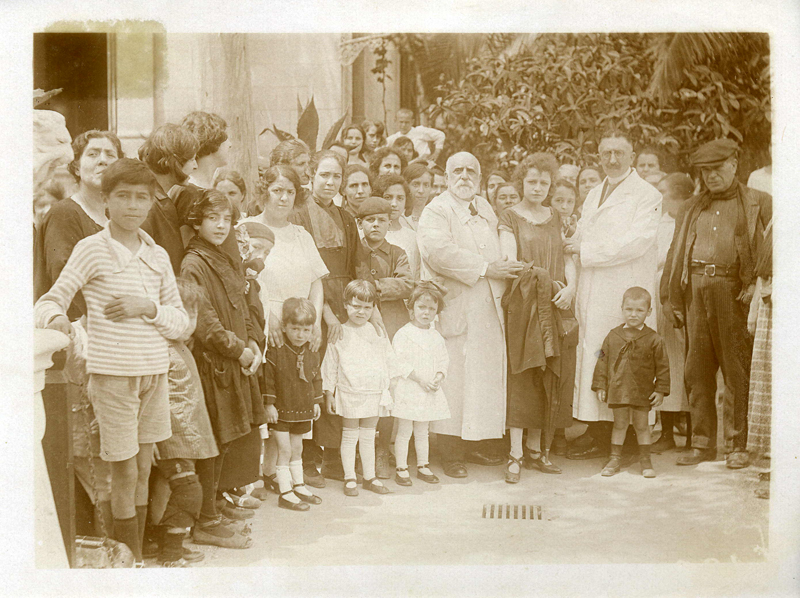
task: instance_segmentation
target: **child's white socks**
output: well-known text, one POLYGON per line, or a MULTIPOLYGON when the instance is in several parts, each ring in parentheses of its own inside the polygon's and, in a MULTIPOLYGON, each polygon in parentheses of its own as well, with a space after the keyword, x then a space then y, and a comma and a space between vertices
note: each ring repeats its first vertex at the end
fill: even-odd
POLYGON ((407 460, 409 449, 409 445, 415 423, 410 420, 404 419, 398 419, 397 433, 395 439, 395 451, 396 465, 397 469, 406 469, 408 466, 407 460))
POLYGON ((298 460, 290 462, 289 469, 295 493, 307 496, 311 496, 312 494, 304 485, 303 469, 302 460, 298 460))
POLYGON ((358 446, 362 464, 364 479, 371 480, 376 477, 375 470, 375 444, 376 428, 365 428, 361 427, 358 431, 358 446))
MULTIPOLYGON (((419 421, 413 423, 413 432, 418 466, 423 465, 427 465, 429 462, 429 421, 419 421)), ((409 445, 406 442, 406 447, 409 445)))
MULTIPOLYGON (((355 469, 356 447, 359 441, 359 428, 343 428, 340 449, 342 463, 345 479, 356 479, 355 469)), ((374 429, 373 431, 373 470, 374 468, 374 429)), ((362 465, 363 463, 363 453, 362 455, 362 465)))

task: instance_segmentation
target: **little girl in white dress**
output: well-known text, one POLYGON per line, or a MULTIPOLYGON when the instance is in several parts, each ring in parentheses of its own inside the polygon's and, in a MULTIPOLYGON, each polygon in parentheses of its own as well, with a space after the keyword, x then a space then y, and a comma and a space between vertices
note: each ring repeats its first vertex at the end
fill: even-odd
POLYGON ((392 345, 397 358, 410 373, 405 377, 398 379, 394 389, 392 415, 397 419, 398 425, 395 442, 396 470, 395 480, 399 485, 408 486, 412 484, 407 462, 410 440, 413 432, 417 457, 417 478, 429 483, 438 483, 439 479, 429 470, 429 456, 428 429, 430 421, 450 418, 449 408, 441 384, 447 373, 449 359, 444 339, 431 323, 443 307, 443 293, 440 286, 431 281, 424 281, 417 284, 407 302, 411 321, 395 333, 392 345))

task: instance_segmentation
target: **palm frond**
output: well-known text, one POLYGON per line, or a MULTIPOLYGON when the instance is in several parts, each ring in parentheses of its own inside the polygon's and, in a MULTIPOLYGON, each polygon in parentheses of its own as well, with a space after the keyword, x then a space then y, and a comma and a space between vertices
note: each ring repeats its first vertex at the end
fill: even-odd
POLYGON ((724 67, 739 61, 743 61, 757 53, 768 54, 768 35, 759 33, 723 32, 702 32, 698 33, 666 33, 657 35, 649 51, 654 60, 654 70, 648 91, 655 98, 664 101, 673 93, 678 90, 685 79, 687 69, 700 64, 724 67))

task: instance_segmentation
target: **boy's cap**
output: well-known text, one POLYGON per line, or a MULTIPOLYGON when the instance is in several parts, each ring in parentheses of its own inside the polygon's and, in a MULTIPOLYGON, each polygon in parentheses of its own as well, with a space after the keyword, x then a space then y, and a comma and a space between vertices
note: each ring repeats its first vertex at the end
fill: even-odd
POLYGON ((391 205, 389 201, 383 198, 374 196, 366 199, 361 205, 358 211, 358 218, 364 218, 368 216, 379 214, 391 214, 391 205))
POLYGON ((249 221, 242 223, 250 238, 260 238, 268 240, 274 243, 275 242, 275 238, 274 234, 269 227, 261 223, 252 221, 249 221))
POLYGON ((736 153, 739 148, 738 144, 732 139, 724 138, 713 140, 702 145, 691 155, 691 160, 694 166, 702 167, 705 166, 715 166, 723 162, 736 153))

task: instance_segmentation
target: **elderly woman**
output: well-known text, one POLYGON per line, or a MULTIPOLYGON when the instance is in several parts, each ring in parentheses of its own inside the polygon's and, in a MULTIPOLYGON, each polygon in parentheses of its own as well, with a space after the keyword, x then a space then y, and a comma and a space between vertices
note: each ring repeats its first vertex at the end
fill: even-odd
POLYGON ((358 164, 349 164, 345 170, 342 191, 343 198, 342 207, 352 216, 356 218, 361 205, 371 194, 372 190, 372 182, 369 170, 365 166, 358 164))
POLYGON ((296 139, 289 139, 281 142, 277 144, 270 154, 270 165, 272 166, 284 164, 291 167, 295 172, 302 186, 305 187, 309 184, 309 174, 308 169, 310 158, 310 152, 309 148, 302 140, 296 139))
POLYGON ((382 147, 375 151, 369 167, 371 173, 374 178, 387 174, 395 174, 400 175, 407 166, 407 162, 405 156, 392 147, 382 147))
POLYGON ((526 262, 526 267, 517 279, 511 283, 504 299, 507 312, 507 336, 509 363, 507 417, 506 424, 510 431, 511 447, 506 472, 506 482, 518 483, 522 465, 527 469, 536 468, 545 473, 561 473, 560 469, 548 460, 549 443, 540 435, 543 429, 548 430, 551 438, 555 428, 569 427, 571 421, 577 329, 571 309, 577 283, 575 266, 572 257, 564 254, 562 241, 560 216, 553 208, 543 205, 548 198, 558 171, 558 163, 552 154, 536 153, 526 157, 515 170, 514 179, 523 196, 522 201, 501 213, 498 226, 501 248, 504 258, 526 262), (528 429, 527 442, 523 452, 523 430, 528 429))

